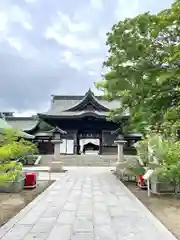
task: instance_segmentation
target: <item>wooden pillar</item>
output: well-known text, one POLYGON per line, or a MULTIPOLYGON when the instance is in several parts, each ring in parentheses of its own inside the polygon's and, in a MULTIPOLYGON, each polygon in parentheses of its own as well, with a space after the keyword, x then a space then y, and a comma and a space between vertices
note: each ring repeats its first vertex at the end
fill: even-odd
POLYGON ((78 147, 79 145, 78 132, 77 130, 74 134, 74 154, 78 154, 79 150, 78 147))
POLYGON ((99 153, 101 156, 102 152, 102 130, 101 133, 99 135, 99 153))

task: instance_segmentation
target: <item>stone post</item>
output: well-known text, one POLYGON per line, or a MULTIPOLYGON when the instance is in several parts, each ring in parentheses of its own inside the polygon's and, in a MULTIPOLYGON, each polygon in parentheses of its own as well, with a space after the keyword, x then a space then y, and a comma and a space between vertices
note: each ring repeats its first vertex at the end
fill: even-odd
POLYGON ((52 141, 54 144, 54 158, 53 156, 54 161, 60 161, 60 145, 62 142, 62 140, 52 140, 52 141))
POLYGON ((124 162, 124 158, 123 147, 126 142, 127 141, 121 140, 119 140, 115 142, 117 144, 118 148, 118 162, 124 162))
POLYGON ((118 150, 117 156, 116 169, 116 174, 120 177, 121 177, 123 173, 123 169, 125 169, 126 165, 127 165, 125 160, 124 159, 123 147, 124 145, 127 141, 126 141, 122 139, 123 140, 118 140, 113 143, 117 144, 118 150))
POLYGON ((57 127, 53 130, 53 139, 51 140, 54 145, 54 152, 53 159, 51 163, 51 172, 62 172, 63 170, 63 165, 61 161, 60 154, 60 144, 62 143, 61 134, 65 134, 67 133, 57 127))
POLYGON ((53 158, 51 164, 51 172, 62 172, 63 170, 63 165, 60 158, 60 145, 62 142, 62 140, 52 140, 52 143, 54 143, 54 153, 53 158))

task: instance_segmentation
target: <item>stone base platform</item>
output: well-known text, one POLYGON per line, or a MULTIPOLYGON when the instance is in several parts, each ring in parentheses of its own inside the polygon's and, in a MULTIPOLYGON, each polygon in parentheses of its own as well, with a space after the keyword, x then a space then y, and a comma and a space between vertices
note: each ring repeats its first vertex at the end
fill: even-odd
POLYGON ((64 172, 63 165, 61 161, 52 161, 50 164, 50 171, 53 172, 64 172))

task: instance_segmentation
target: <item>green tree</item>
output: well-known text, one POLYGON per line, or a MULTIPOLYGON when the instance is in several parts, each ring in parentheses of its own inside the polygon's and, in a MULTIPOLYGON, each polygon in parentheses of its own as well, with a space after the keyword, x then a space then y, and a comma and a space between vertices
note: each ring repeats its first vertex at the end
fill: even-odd
POLYGON ((119 98, 122 103, 124 109, 118 109, 110 113, 110 119, 117 119, 125 109, 130 108, 131 119, 129 123, 129 128, 136 130, 144 131, 153 126, 156 130, 160 130, 164 123, 165 127, 180 126, 179 122, 180 116, 179 106, 180 100, 180 26, 180 0, 176 0, 172 5, 170 9, 167 9, 155 15, 148 13, 141 14, 134 18, 128 18, 114 25, 111 32, 107 33, 107 44, 109 48, 109 52, 108 59, 104 62, 104 66, 109 70, 102 81, 97 83, 97 87, 101 88, 104 92, 106 98, 110 100, 119 98))

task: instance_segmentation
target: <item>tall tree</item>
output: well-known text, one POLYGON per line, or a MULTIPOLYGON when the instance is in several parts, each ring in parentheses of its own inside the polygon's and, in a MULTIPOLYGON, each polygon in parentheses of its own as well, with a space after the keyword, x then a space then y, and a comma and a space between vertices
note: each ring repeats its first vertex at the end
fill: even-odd
MULTIPOLYGON (((103 90, 107 98, 111 99, 118 98, 123 104, 123 108, 130 108, 131 120, 131 129, 144 130, 149 126, 161 126, 164 122, 169 121, 173 125, 179 123, 180 116, 179 112, 180 94, 180 18, 180 0, 176 0, 172 5, 170 9, 167 9, 155 15, 148 13, 141 14, 134 18, 128 18, 114 25, 111 32, 107 33, 107 44, 109 48, 109 52, 108 59, 104 62, 104 66, 109 70, 102 81, 97 83, 97 86, 103 90)), ((118 109, 111 113, 110 117, 114 119, 119 114, 125 109, 118 109)))

